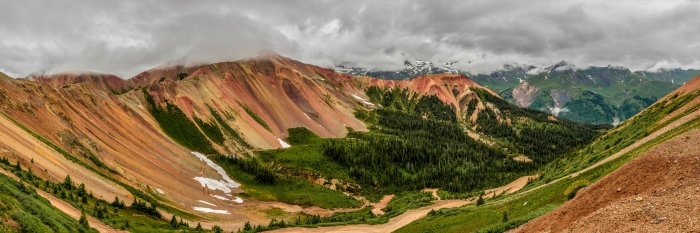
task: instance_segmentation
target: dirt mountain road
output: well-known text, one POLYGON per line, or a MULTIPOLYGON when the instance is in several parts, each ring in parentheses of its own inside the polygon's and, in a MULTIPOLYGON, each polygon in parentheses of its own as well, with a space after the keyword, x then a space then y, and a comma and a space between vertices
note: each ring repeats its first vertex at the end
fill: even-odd
MULTIPOLYGON (((403 214, 391 219, 387 223, 374 225, 365 224, 327 227, 311 228, 288 228, 276 230, 271 232, 281 233, 300 232, 362 232, 377 233, 392 232, 417 220, 426 216, 432 210, 436 210, 446 208, 450 208, 459 207, 467 204, 471 204, 475 202, 475 198, 468 200, 441 200, 435 201, 435 204, 417 209, 407 211, 403 214)), ((527 184, 527 180, 537 176, 524 176, 504 186, 490 190, 491 192, 496 191, 500 193, 507 190, 507 193, 516 192, 521 189, 527 184)), ((431 192, 437 193, 437 189, 430 189, 431 192)), ((485 199, 491 198, 485 196, 485 199)))

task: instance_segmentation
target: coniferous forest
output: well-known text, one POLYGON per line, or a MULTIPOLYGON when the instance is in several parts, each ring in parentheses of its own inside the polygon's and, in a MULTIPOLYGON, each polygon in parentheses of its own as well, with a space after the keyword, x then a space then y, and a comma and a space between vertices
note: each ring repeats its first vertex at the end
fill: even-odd
MULTIPOLYGON (((368 111, 356 112, 357 117, 366 121, 370 127, 370 132, 351 132, 344 138, 323 140, 322 145, 323 154, 350 169, 350 176, 364 187, 372 187, 388 192, 393 192, 426 188, 438 188, 455 192, 468 192, 502 185, 526 174, 531 174, 541 166, 566 153, 587 143, 600 133, 606 126, 583 124, 561 119, 551 119, 549 115, 539 111, 519 108, 480 89, 474 90, 480 98, 472 101, 483 101, 491 103, 500 110, 500 115, 488 108, 481 110, 475 123, 461 120, 453 107, 447 105, 432 95, 420 97, 406 90, 371 87, 366 91, 371 101, 383 107, 368 111), (488 145, 469 136, 466 129, 474 126, 478 132, 494 141, 496 145, 488 145), (524 123, 511 123, 499 121, 497 117, 515 119, 525 118, 524 123), (525 155, 534 162, 521 162, 511 158, 518 155, 525 155)), ((469 103, 467 111, 474 111, 476 103, 469 103)))

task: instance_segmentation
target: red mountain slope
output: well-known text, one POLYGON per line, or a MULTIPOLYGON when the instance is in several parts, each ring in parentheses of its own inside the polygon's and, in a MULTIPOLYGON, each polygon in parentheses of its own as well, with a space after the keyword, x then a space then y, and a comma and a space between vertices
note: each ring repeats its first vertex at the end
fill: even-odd
POLYGON ((34 76, 27 79, 59 87, 75 84, 84 83, 91 88, 94 88, 119 93, 127 91, 131 89, 131 85, 125 80, 110 74, 86 73, 61 73, 63 74, 45 75, 34 76))

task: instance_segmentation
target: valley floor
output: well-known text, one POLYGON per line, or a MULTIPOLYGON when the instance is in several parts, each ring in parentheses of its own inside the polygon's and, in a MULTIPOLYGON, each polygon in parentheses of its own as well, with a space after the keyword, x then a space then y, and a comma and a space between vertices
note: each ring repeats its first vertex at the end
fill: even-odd
MULTIPOLYGON (((407 211, 403 214, 390 219, 388 223, 372 225, 366 224, 327 227, 311 228, 288 228, 276 230, 270 232, 277 232, 281 233, 288 232, 378 232, 392 232, 417 220, 426 216, 432 210, 437 210, 445 208, 453 208, 475 203, 477 198, 472 198, 468 200, 441 200, 435 201, 435 204, 417 209, 407 211)), ((483 197, 486 199, 493 197, 488 195, 490 193, 500 194, 504 192, 507 193, 513 193, 518 191, 524 187, 527 183, 528 179, 532 179, 538 176, 524 176, 504 186, 492 189, 486 191, 487 195, 483 197)), ((423 190, 428 191, 437 197, 437 189, 423 190)))

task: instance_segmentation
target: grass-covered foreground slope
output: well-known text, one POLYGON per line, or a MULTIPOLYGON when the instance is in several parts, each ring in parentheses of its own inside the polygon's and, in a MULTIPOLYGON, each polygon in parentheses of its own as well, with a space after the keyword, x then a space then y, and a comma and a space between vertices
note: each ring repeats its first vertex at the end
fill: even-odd
MULTIPOLYGON (((34 174, 30 168, 25 169, 19 164, 11 164, 7 158, 1 158, 0 163, 0 169, 11 172, 22 181, 22 184, 0 172, 0 200, 4 209, 0 212, 0 218, 5 219, 0 227, 6 232, 97 232, 93 229, 89 230, 89 224, 81 220, 77 221, 54 207, 49 202, 38 195, 35 190, 42 190, 48 195, 52 195, 79 210, 86 216, 91 216, 112 228, 134 232, 179 232, 183 230, 195 230, 195 226, 191 225, 179 216, 176 223, 170 223, 164 220, 157 208, 163 208, 157 202, 137 199, 130 205, 125 204, 123 200, 116 199, 110 202, 100 199, 85 189, 85 185, 74 183, 68 175, 63 182, 52 182, 41 178, 34 174)), ((188 219, 193 217, 189 214, 184 214, 188 219)))
POLYGON ((0 173, 0 232, 98 232, 94 229, 90 228, 88 224, 79 222, 52 206, 49 201, 40 196, 36 192, 30 185, 16 180, 4 174, 0 173))
POLYGON ((700 118, 697 117, 700 101, 697 97, 700 93, 696 90, 688 90, 671 94, 651 107, 618 127, 599 137, 592 143, 584 148, 557 159, 540 170, 542 175, 540 179, 532 181, 524 190, 529 190, 501 200, 496 199, 481 206, 468 206, 436 212, 399 230, 398 232, 502 232, 517 227, 536 217, 544 214, 563 204, 576 194, 575 190, 586 184, 592 184, 639 155, 670 139, 678 136, 691 129, 700 128, 700 118), (578 171, 575 177, 565 176, 578 171), (503 220, 506 214, 508 220, 503 220))

